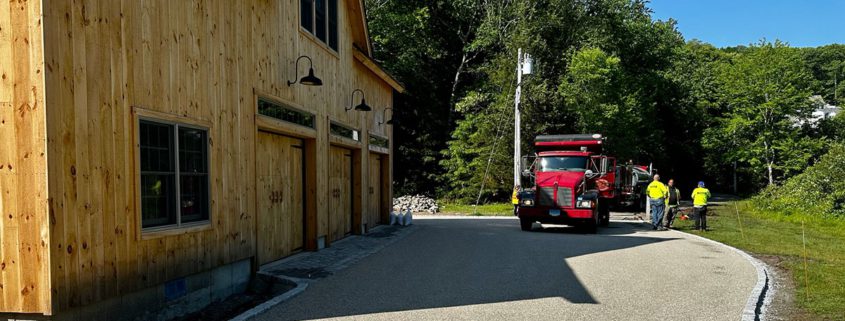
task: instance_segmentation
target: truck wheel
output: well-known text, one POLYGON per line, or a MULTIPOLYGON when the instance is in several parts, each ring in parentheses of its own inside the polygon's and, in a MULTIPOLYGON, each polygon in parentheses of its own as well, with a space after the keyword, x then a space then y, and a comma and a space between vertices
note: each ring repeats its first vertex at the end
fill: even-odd
POLYGON ((598 222, 592 221, 583 225, 582 224, 582 228, 585 234, 597 234, 598 232, 598 222))
POLYGON ((598 227, 600 224, 600 213, 597 208, 595 215, 589 222, 583 224, 581 227, 586 234, 597 234, 598 232, 598 227))
POLYGON ((609 226, 609 224, 610 206, 605 203, 606 204, 600 204, 599 208, 600 224, 598 225, 605 227, 609 226))
POLYGON ((533 226, 533 224, 534 222, 528 219, 524 218, 520 218, 520 226, 522 231, 531 231, 533 226))

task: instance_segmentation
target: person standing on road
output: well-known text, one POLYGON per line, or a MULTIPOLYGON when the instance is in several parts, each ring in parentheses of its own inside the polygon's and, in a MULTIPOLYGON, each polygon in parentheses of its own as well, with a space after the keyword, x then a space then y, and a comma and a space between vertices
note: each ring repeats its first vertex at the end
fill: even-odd
POLYGON ((661 225, 663 217, 665 205, 665 200, 668 195, 668 189, 660 180, 660 175, 656 173, 652 182, 648 186, 646 190, 646 195, 650 198, 651 214, 653 230, 665 230, 665 228, 661 225))
POLYGON ((520 185, 516 185, 513 190, 512 197, 512 202, 514 209, 513 208, 513 213, 516 217, 518 215, 519 195, 519 194, 521 187, 520 185))
POLYGON ((678 213, 681 196, 680 190, 674 186, 674 180, 669 178, 668 185, 668 196, 666 199, 666 217, 665 228, 671 228, 676 215, 678 213))
POLYGON ((702 181, 700 181, 697 188, 693 191, 692 196, 694 208, 695 230, 706 231, 707 229, 707 223, 706 219, 708 202, 711 195, 710 191, 705 187, 705 183, 702 181))

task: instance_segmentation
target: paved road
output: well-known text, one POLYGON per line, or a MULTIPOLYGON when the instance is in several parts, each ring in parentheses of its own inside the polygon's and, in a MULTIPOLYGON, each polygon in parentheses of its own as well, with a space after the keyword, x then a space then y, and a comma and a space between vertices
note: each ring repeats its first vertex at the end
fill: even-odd
POLYGON ((674 231, 659 232, 646 230, 644 225, 614 221, 598 235, 585 235, 566 227, 541 227, 536 224, 534 232, 521 232, 515 219, 483 219, 473 218, 451 219, 428 218, 415 220, 417 230, 391 246, 330 277, 313 283, 304 293, 258 316, 257 320, 290 320, 331 318, 377 320, 738 320, 756 280, 755 269, 743 258, 734 252, 674 231))

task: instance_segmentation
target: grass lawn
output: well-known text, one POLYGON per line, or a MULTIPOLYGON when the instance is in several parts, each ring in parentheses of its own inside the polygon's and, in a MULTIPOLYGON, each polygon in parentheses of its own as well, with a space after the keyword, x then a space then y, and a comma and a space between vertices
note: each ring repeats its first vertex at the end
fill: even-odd
POLYGON ((513 205, 509 203, 498 203, 482 204, 477 207, 470 205, 439 201, 440 207, 442 214, 468 215, 483 216, 513 216, 513 205))
MULTIPOLYGON (((740 202, 711 207, 708 217, 708 227, 713 230, 704 233, 694 232, 708 238, 742 249, 759 256, 778 256, 782 261, 777 265, 790 271, 796 287, 795 303, 801 310, 797 318, 813 320, 845 320, 845 220, 806 215, 785 215, 763 211, 755 208, 748 202, 740 202), (805 270, 804 245, 802 235, 806 235, 806 245, 807 267, 805 270)), ((692 228, 692 221, 676 221, 676 227, 682 229, 692 228)))

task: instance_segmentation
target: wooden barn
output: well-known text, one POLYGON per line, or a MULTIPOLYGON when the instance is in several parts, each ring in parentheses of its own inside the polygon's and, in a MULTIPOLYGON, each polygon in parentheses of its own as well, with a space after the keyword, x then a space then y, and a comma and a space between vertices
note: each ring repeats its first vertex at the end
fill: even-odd
POLYGON ((386 220, 392 199, 392 100, 403 88, 373 60, 362 0, 0 0, 0 313, 9 318, 97 319, 166 318, 203 306, 242 290, 260 266, 302 251, 317 250, 351 234, 361 234, 386 220))

